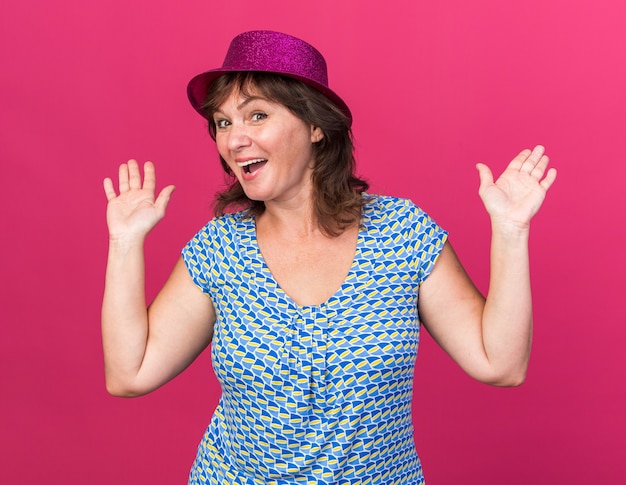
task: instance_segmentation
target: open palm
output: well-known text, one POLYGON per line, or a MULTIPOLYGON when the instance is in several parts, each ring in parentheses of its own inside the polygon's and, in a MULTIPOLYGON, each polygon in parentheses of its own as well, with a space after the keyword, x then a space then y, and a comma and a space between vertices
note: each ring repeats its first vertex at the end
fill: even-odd
POLYGON ((556 179, 556 171, 553 167, 546 172, 549 161, 543 146, 537 146, 532 151, 528 149, 524 150, 512 160, 506 169, 495 182, 491 170, 485 165, 481 163, 477 164, 480 178, 479 194, 493 222, 498 223, 515 225, 523 228, 528 227, 533 216, 537 213, 543 202, 547 191, 556 179))
POLYGON ((144 163, 144 179, 142 183, 139 165, 135 160, 131 160, 119 167, 119 195, 116 193, 113 182, 109 177, 104 180, 104 190, 108 200, 107 213, 107 222, 111 238, 131 238, 136 237, 143 238, 163 217, 171 195, 174 189, 172 185, 165 187, 155 200, 156 177, 154 165, 150 162, 144 163))

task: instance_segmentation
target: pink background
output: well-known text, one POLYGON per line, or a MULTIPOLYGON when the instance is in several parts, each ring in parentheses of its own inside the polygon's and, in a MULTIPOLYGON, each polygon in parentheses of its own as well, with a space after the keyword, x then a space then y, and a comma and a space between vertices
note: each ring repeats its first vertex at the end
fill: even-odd
POLYGON ((531 0, 507 3, 500 0, 396 1, 319 0, 308 4, 284 0, 222 2, 145 0, 96 2, 27 0, 0 5, 0 199, 2 231, 0 317, 0 482, 8 484, 184 484, 197 446, 219 394, 206 352, 186 373, 150 396, 130 401, 109 397, 104 388, 99 319, 107 241, 101 180, 129 157, 156 162, 161 182, 178 185, 167 217, 148 239, 148 294, 153 296, 173 266, 180 248, 211 215, 210 200, 223 180, 203 122, 188 105, 184 89, 190 76, 220 64, 231 37, 242 31, 257 28, 283 30, 308 40, 327 55, 332 86, 353 108, 360 171, 376 191, 411 197, 451 232, 451 240, 480 289, 487 290, 489 224, 478 197, 475 161, 486 162, 499 172, 521 148, 544 143, 560 175, 533 227, 531 243, 536 329, 533 353, 527 383, 516 389, 489 388, 466 377, 426 335, 418 358, 414 406, 417 444, 429 485, 466 484, 614 484, 626 481, 626 313, 624 309, 626 139, 626 5, 616 0, 531 0))

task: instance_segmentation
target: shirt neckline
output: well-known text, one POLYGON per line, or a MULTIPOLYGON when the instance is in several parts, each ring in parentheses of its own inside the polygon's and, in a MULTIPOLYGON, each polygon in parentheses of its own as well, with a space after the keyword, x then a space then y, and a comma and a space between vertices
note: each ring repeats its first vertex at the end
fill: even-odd
POLYGON ((306 305, 299 304, 287 293, 283 289, 274 277, 262 254, 258 244, 256 232, 256 219, 252 216, 239 218, 243 235, 245 233, 248 246, 244 252, 249 266, 262 274, 264 279, 272 283, 266 288, 269 292, 273 286, 277 298, 284 300, 294 309, 303 312, 315 312, 330 306, 336 301, 341 299, 347 292, 348 287, 356 280, 362 280, 362 272, 370 273, 371 265, 364 261, 364 251, 368 234, 372 231, 370 220, 371 202, 366 202, 363 208, 361 220, 357 237, 357 242, 351 266, 341 284, 332 295, 323 302, 318 304, 306 305))

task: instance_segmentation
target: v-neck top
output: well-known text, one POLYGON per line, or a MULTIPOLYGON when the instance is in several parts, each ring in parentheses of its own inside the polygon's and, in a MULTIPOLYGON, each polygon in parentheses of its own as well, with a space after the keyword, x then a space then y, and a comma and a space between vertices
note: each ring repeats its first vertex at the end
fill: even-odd
POLYGON ((318 305, 298 305, 278 286, 257 245, 255 219, 244 212, 223 215, 210 221, 184 248, 182 254, 194 282, 211 298, 217 314, 212 345, 212 365, 222 388, 222 396, 200 444, 188 483, 289 485, 294 484, 415 484, 423 482, 421 463, 415 450, 411 410, 414 367, 419 340, 420 326, 417 307, 420 284, 429 276, 448 234, 408 199, 367 195, 352 266, 341 286, 327 301, 318 305))

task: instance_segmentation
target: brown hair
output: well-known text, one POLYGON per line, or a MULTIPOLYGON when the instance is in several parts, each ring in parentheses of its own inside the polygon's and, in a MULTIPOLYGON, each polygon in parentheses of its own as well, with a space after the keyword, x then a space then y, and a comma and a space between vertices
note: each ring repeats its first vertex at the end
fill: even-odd
MULTIPOLYGON (((320 229, 329 236, 338 236, 344 229, 360 220, 364 200, 362 193, 369 188, 367 182, 355 176, 355 165, 353 141, 349 120, 336 105, 320 92, 300 81, 276 74, 263 72, 231 72, 216 79, 212 84, 202 107, 209 122, 209 133, 215 141, 216 127, 212 116, 233 92, 239 92, 244 98, 259 93, 270 101, 281 104, 306 123, 320 128, 323 134, 322 139, 314 144, 315 164, 312 173, 314 209, 320 229)), ((222 166, 227 175, 228 188, 216 195, 215 211, 217 215, 223 214, 229 206, 247 209, 252 215, 259 215, 266 209, 263 202, 249 199, 224 159, 220 156, 222 166)))

